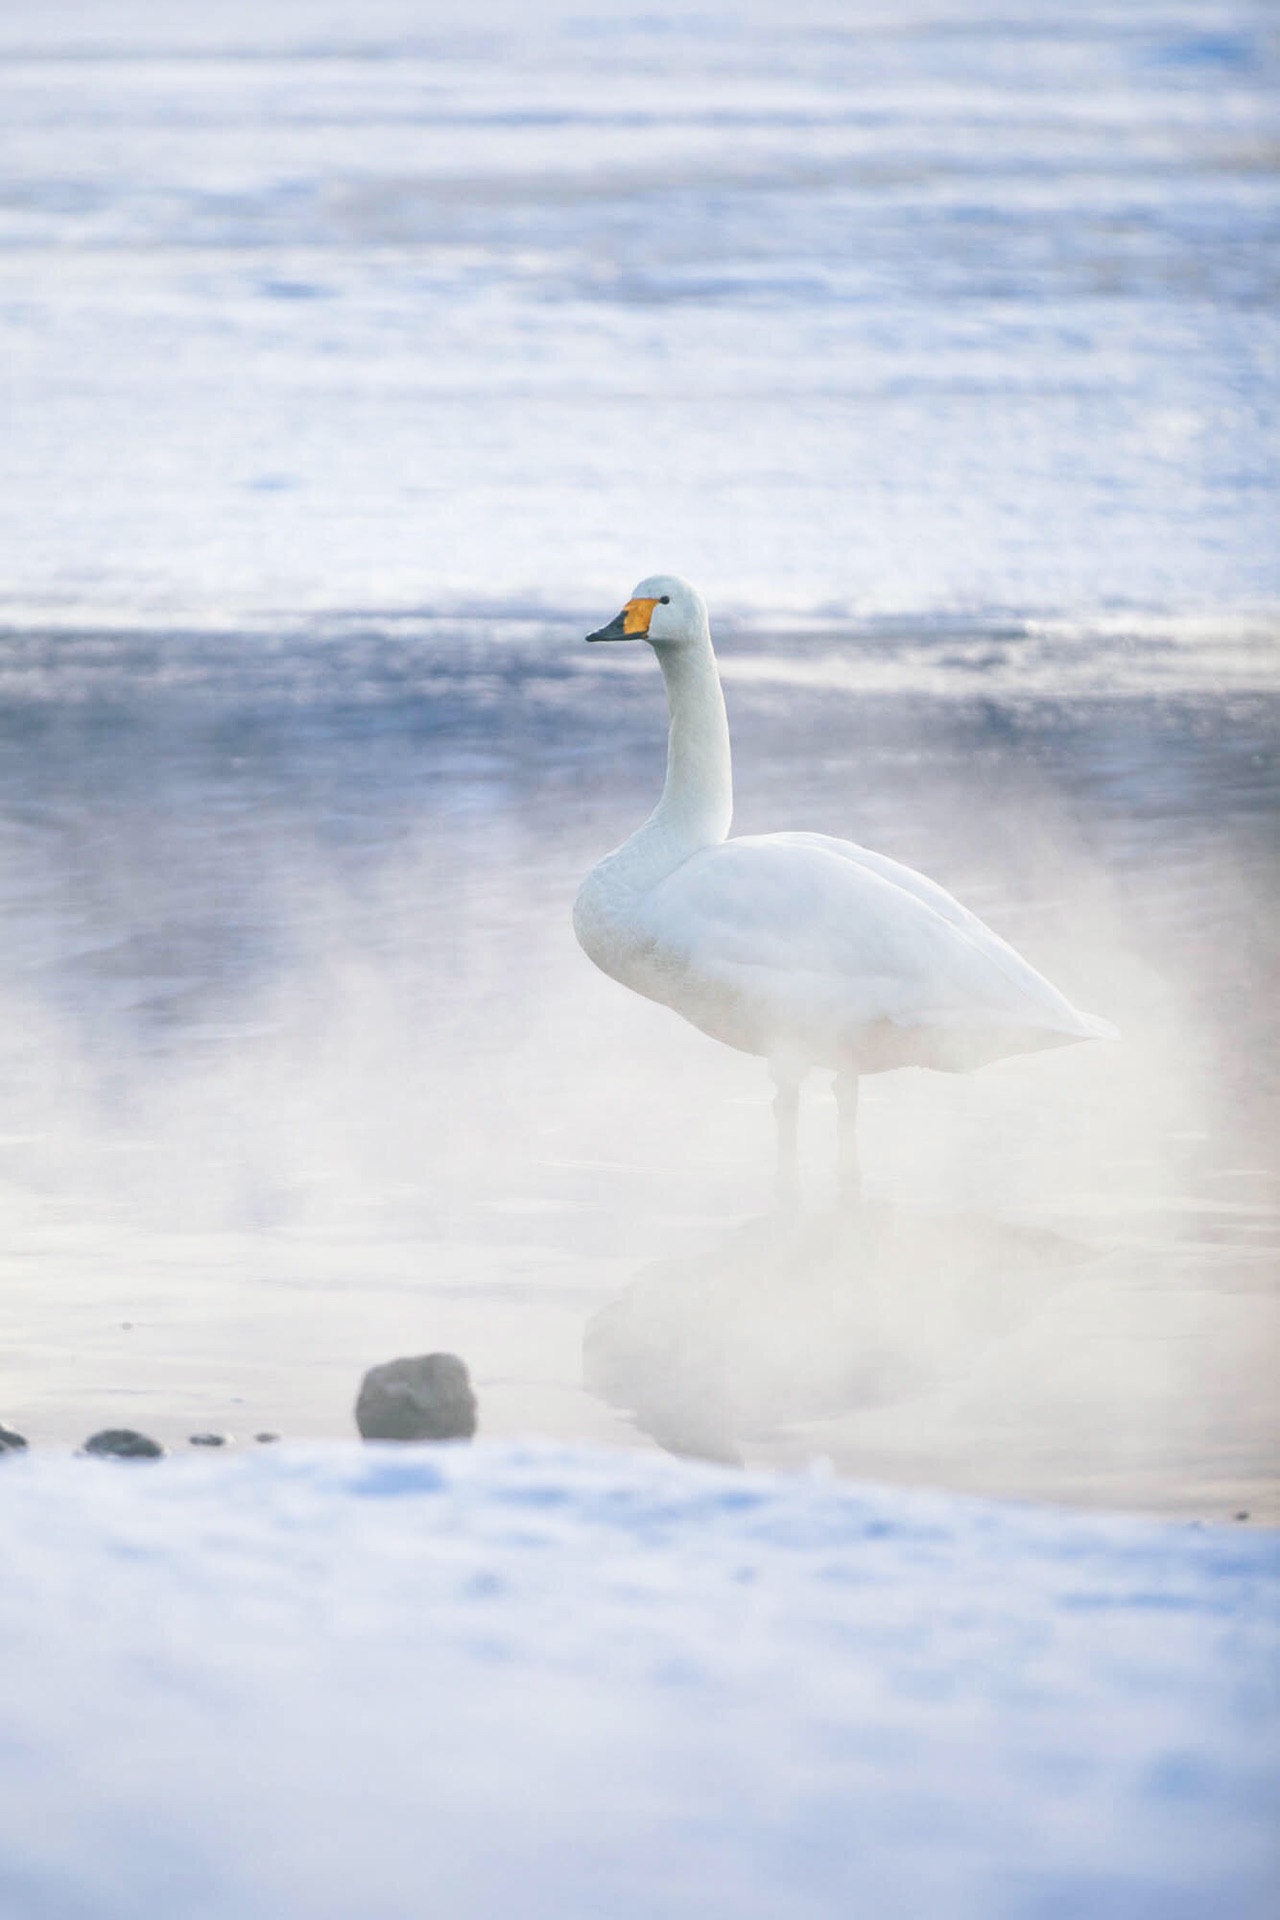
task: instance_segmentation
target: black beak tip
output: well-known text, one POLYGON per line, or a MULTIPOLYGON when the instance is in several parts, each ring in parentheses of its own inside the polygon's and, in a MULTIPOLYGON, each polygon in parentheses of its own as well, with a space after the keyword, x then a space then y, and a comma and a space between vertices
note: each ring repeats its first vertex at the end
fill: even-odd
POLYGON ((586 638, 588 643, 624 640, 633 637, 627 633, 625 626, 625 609, 605 626, 588 634, 586 638))

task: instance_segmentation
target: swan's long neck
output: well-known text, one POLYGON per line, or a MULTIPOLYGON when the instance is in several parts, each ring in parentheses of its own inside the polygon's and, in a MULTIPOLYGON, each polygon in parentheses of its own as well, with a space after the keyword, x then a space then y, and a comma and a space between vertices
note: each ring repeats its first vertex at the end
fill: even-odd
POLYGON ((718 672, 708 633, 693 641, 654 644, 666 685, 670 721, 666 778, 660 800, 650 817, 611 859, 615 877, 641 889, 654 884, 698 850, 725 840, 732 818, 732 773, 728 724, 718 672))

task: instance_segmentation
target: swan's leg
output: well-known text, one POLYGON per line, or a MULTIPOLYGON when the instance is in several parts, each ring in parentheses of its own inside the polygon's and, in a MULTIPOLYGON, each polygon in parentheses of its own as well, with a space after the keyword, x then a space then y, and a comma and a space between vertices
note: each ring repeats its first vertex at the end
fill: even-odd
POLYGON ((776 1062, 770 1062, 770 1070, 776 1090, 773 1104, 777 1131, 777 1156, 776 1191, 779 1209, 787 1214, 796 1211, 799 1200, 798 1133, 799 1098, 802 1075, 776 1062))
POLYGON ((861 1179, 857 1148, 857 1119, 860 1085, 858 1074, 837 1073, 834 1084, 837 1109, 837 1180, 841 1198, 847 1203, 856 1203, 861 1196, 861 1179))

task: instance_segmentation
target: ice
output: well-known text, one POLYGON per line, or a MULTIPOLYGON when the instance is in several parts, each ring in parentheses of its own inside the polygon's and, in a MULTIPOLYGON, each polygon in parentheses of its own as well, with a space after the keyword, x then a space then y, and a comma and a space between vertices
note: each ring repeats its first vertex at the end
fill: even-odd
POLYGON ((686 572, 718 609, 941 612, 1008 609, 1088 621, 1118 607, 1166 615, 1276 607, 1277 328, 1269 275, 1277 212, 1274 43, 1267 0, 1167 0, 1137 9, 1099 0, 1032 13, 997 1, 677 7, 447 5, 374 0, 358 14, 238 0, 187 18, 181 9, 57 1, 0 22, 9 186, 0 222, 0 338, 9 416, 0 463, 6 605, 16 617, 276 615, 308 609, 529 607, 599 613, 654 566, 686 572))

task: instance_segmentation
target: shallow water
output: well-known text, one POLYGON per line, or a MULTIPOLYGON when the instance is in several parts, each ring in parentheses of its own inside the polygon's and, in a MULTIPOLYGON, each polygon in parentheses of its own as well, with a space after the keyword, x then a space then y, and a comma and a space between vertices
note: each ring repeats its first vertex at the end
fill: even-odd
POLYGON ((344 1433, 361 1368, 392 1353, 454 1346, 473 1364, 488 1432, 529 1430, 786 1462, 827 1454, 848 1472, 1195 1512, 1275 1514, 1277 636, 1276 42, 1262 3, 1085 4, 1029 19, 998 5, 591 8, 370 4, 360 22, 279 0, 204 14, 55 0, 0 21, 10 176, 0 209, 0 334, 10 429, 0 442, 0 1175, 4 1416, 49 1443, 128 1419, 177 1442, 196 1428, 344 1433), (830 1096, 814 1083, 804 1117, 807 1211, 790 1239, 769 1221, 771 1124, 762 1072, 597 976, 574 947, 568 913, 579 877, 648 810, 661 778, 662 692, 648 656, 579 641, 655 564, 687 571, 712 600, 738 754, 738 831, 807 826, 862 839, 939 877, 1124 1038, 953 1080, 905 1073, 867 1086, 862 1130, 872 1226, 850 1238, 830 1217, 830 1096), (583 1386, 583 1329, 624 1296, 629 1336, 583 1386))
POLYGON ((403 634, 367 623, 262 656, 252 636, 81 636, 44 692, 10 690, 5 709, 3 892, 12 931, 4 989, 7 1415, 41 1439, 65 1440, 125 1415, 173 1440, 205 1426, 343 1433, 361 1367, 394 1351, 457 1347, 474 1368, 487 1428, 633 1440, 644 1432, 655 1372, 685 1425, 647 1418, 658 1439, 761 1462, 829 1455, 848 1471, 1198 1511, 1273 1509, 1277 1093, 1270 1034, 1277 818, 1276 697, 1261 690, 1046 697, 947 665, 956 637, 915 634, 910 653, 936 675, 930 691, 840 690, 822 662, 858 660, 867 635, 730 634, 721 646, 737 747, 740 830, 806 825, 862 838, 943 878, 1080 1001, 1119 1022, 1125 1041, 1005 1064, 970 1078, 904 1073, 867 1082, 862 1129, 868 1192, 896 1223, 873 1260, 831 1241, 831 1100, 815 1077, 805 1115, 806 1213, 793 1238, 742 1224, 770 1214, 771 1124, 764 1071, 596 975, 573 944, 568 912, 579 876, 647 810, 661 774, 664 704, 650 656, 588 653, 570 629, 489 626, 403 634), (646 1374, 614 1382, 614 1408, 583 1391, 579 1345, 589 1317, 639 1285, 646 1374), (733 1405, 711 1420, 708 1354, 733 1405))

